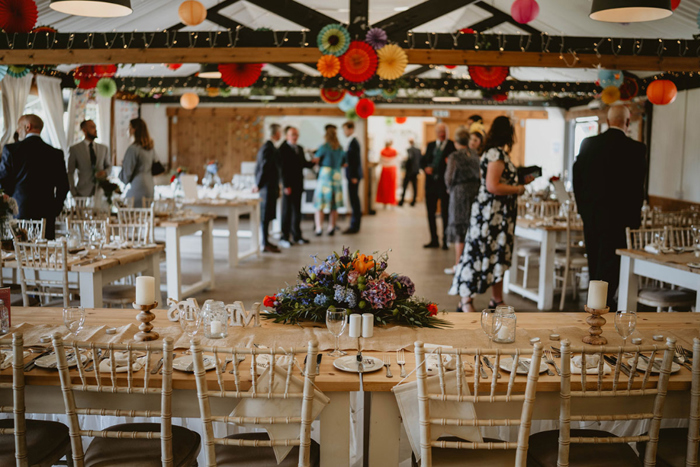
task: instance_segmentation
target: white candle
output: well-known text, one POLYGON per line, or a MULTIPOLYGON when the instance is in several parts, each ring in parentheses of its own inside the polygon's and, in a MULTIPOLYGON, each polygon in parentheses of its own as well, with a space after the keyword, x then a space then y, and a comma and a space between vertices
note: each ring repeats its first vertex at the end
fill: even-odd
POLYGON ((588 293, 587 304, 588 308, 600 310, 606 308, 607 301, 608 283, 604 281, 593 280, 589 282, 589 289, 588 293))
POLYGON ((216 320, 212 321, 210 325, 211 329, 211 334, 213 335, 217 335, 222 333, 223 329, 222 323, 220 321, 216 320))
POLYGON ((155 281, 154 277, 148 276, 141 276, 136 278, 136 305, 152 305, 155 301, 155 281))
POLYGON ((373 337, 373 331, 374 315, 371 313, 364 313, 362 316, 362 336, 365 338, 369 338, 373 337))
POLYGON ((349 337, 354 338, 358 338, 362 336, 362 316, 359 314, 350 314, 350 322, 349 337))

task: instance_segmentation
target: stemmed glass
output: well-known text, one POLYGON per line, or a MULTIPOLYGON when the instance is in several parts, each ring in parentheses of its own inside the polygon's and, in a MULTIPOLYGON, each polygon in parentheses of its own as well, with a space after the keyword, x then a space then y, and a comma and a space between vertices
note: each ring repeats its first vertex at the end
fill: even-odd
POLYGON ((615 316, 614 324, 617 331, 623 339, 623 345, 626 346, 626 342, 629 337, 634 331, 636 327, 637 320, 637 316, 636 312, 632 311, 622 310, 618 310, 615 316))
POLYGON ((328 309, 326 315, 326 323, 328 331, 335 337, 335 350, 328 355, 332 357, 338 357, 346 355, 346 352, 339 349, 339 339, 346 327, 348 320, 346 309, 328 309))
MULTIPOLYGON (((201 326, 202 319, 202 315, 199 309, 194 307, 185 307, 179 314, 179 322, 182 329, 189 337, 191 341, 199 331, 201 326)), ((188 351, 184 353, 190 353, 188 351)))
POLYGON ((73 334, 76 338, 81 330, 82 330, 85 320, 86 315, 84 307, 69 307, 63 309, 63 321, 65 325, 69 332, 67 337, 73 334))
POLYGON ((106 239, 106 233, 103 228, 96 224, 93 228, 90 237, 91 242, 98 248, 98 253, 95 259, 105 259, 106 257, 102 252, 106 239))
POLYGON ((493 339, 501 328, 502 324, 501 318, 495 309, 483 309, 481 316, 481 325, 482 329, 485 333, 489 339, 489 347, 493 339))
POLYGON ((661 231, 655 233, 655 242, 660 252, 661 251, 665 249, 665 242, 666 238, 665 231, 663 230, 659 230, 661 231))

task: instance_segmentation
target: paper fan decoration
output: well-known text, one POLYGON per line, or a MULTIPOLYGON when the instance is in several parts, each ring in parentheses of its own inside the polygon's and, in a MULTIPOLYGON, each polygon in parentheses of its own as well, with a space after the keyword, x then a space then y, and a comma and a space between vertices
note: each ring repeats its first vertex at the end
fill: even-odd
POLYGON ((337 75, 340 70, 340 60, 334 55, 324 55, 317 61, 317 69, 322 76, 326 78, 331 78, 337 75))
POLYGON ((374 114, 375 106, 373 102, 370 99, 364 98, 360 99, 355 108, 355 111, 359 117, 365 119, 374 114))
POLYGON ((38 11, 37 6, 34 0, 0 0, 0 28, 4 29, 6 33, 26 33, 31 31, 36 24, 38 17, 38 11))
POLYGON ((87 90, 94 89, 97 85, 100 79, 95 76, 86 76, 82 78, 76 78, 75 83, 78 88, 87 90))
POLYGON ((620 91, 618 87, 611 85, 603 90, 601 94, 601 101, 609 106, 620 99, 620 91))
POLYGON ((360 99, 356 96, 346 93, 342 100, 338 104, 339 109, 344 112, 346 112, 352 109, 355 109, 360 99))
POLYGON ((5 77, 8 72, 8 66, 6 65, 0 65, 0 82, 5 77))
POLYGON ((381 94, 384 99, 390 100, 394 99, 397 95, 398 93, 398 89, 383 89, 381 93, 381 94))
POLYGON ((230 86, 240 88, 248 87, 255 83, 261 75, 263 64, 239 63, 235 64, 219 64, 218 69, 222 75, 222 80, 230 86))
POLYGON ((365 95, 369 97, 374 97, 378 96, 382 94, 382 90, 380 89, 369 89, 364 91, 365 95))
POLYGON ((232 89, 230 88, 220 88, 219 93, 220 96, 223 97, 229 97, 232 93, 232 89))
POLYGON ((359 41, 353 41, 350 45, 346 53, 340 58, 341 64, 340 74, 347 80, 354 83, 361 83, 371 78, 374 74, 377 68, 378 61, 376 52, 369 44, 359 41))
POLYGON ((638 95, 639 91, 639 86, 636 79, 634 77, 625 75, 623 84, 619 87, 620 93, 620 100, 627 101, 631 100, 638 95))
POLYGON ((383 79, 390 80, 396 79, 402 76, 408 63, 408 57, 406 53, 402 48, 395 44, 390 44, 377 51, 378 60, 377 73, 378 76, 383 79))
POLYGON ((336 104, 342 101, 347 91, 340 89, 336 89, 322 88, 320 91, 320 95, 323 101, 330 104, 336 104))
POLYGON ((471 28, 467 27, 468 28, 464 28, 460 29, 460 32, 463 34, 476 34, 477 32, 477 31, 471 28))
POLYGON ((22 78, 30 73, 30 67, 21 65, 10 65, 7 70, 7 74, 12 77, 17 78, 22 78))
POLYGON ((54 28, 49 26, 39 26, 34 28, 31 32, 34 33, 55 33, 58 31, 54 28))
POLYGON ((480 87, 489 89, 494 88, 500 85, 505 81, 509 74, 509 67, 491 66, 469 66, 468 69, 471 79, 480 87))
POLYGON ((366 35, 365 41, 376 50, 380 49, 384 47, 388 44, 388 38, 387 34, 383 29, 374 27, 369 30, 366 35))
POLYGON ((345 114, 345 118, 350 121, 355 121, 359 119, 359 118, 355 110, 356 109, 349 109, 345 114))
POLYGON ((114 96, 117 92, 117 85, 114 79, 110 78, 102 78, 97 82, 96 87, 96 93, 101 96, 106 98, 110 98, 114 96))
POLYGON ((508 97, 508 93, 506 92, 503 93, 491 95, 491 99, 497 102, 503 102, 507 101, 508 97))
POLYGON ((117 66, 117 65, 111 64, 107 65, 94 65, 94 73, 99 77, 103 77, 110 78, 116 75, 118 69, 117 66))
POLYGON ((347 91, 350 95, 358 97, 360 97, 364 94, 364 90, 360 89, 356 90, 351 90, 347 91))
POLYGON ((334 55, 339 57, 347 51, 351 41, 350 35, 347 29, 342 24, 330 24, 322 28, 317 37, 317 43, 319 48, 324 55, 334 55))

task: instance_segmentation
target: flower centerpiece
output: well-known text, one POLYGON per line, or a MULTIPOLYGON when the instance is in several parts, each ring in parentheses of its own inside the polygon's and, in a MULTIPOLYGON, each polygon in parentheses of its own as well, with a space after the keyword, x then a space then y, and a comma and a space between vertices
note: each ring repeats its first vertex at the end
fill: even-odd
POLYGON ((109 180, 108 173, 104 170, 100 170, 95 172, 95 178, 98 185, 102 190, 106 198, 108 204, 111 206, 113 205, 113 198, 114 194, 120 194, 122 193, 119 185, 109 180))
POLYGON ((386 272, 388 265, 388 254, 384 253, 376 257, 355 252, 351 254, 348 248, 344 248, 340 254, 334 252, 322 261, 314 256, 314 264, 300 270, 297 283, 280 290, 276 295, 266 296, 263 305, 273 310, 261 316, 281 323, 294 324, 304 320, 317 321, 324 321, 328 308, 344 308, 353 313, 372 313, 375 317, 375 323, 379 325, 394 324, 432 328, 450 327, 450 323, 438 317, 438 305, 415 296, 415 285, 408 276, 386 272))

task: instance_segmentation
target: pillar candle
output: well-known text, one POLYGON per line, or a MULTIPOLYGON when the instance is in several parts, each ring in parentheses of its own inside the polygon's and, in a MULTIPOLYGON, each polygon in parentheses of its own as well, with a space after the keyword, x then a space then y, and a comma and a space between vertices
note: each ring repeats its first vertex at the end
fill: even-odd
POLYGON ((350 314, 350 322, 349 337, 354 338, 358 338, 362 336, 362 316, 359 314, 350 314))
POLYGON ((362 336, 365 338, 369 338, 373 337, 374 315, 371 313, 364 313, 362 316, 362 336))
POLYGON ((155 301, 155 281, 154 277, 148 276, 141 276, 136 278, 136 305, 152 305, 155 301))
POLYGON ((587 302, 587 306, 592 309, 603 309, 606 307, 607 301, 608 283, 604 281, 593 280, 589 282, 589 286, 587 302))
POLYGON ((217 335, 222 333, 223 329, 223 326, 221 321, 215 320, 216 321, 212 321, 210 325, 211 329, 211 334, 217 335))

